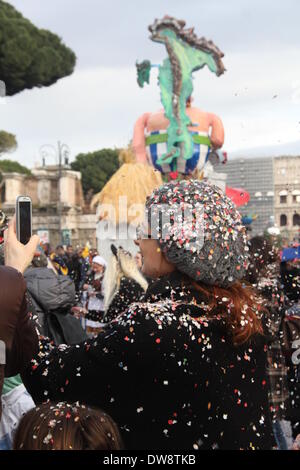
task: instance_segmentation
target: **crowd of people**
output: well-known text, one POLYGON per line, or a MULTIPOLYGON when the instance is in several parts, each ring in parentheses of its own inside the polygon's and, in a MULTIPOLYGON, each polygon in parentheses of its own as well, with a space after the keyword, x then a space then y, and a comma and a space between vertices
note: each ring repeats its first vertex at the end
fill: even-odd
POLYGON ((41 247, 37 235, 25 246, 18 242, 12 220, 5 235, 0 271, 1 314, 0 319, 0 339, 5 346, 6 359, 0 366, 1 416, 0 427, 0 449, 37 450, 47 449, 170 450, 234 449, 238 450, 265 449, 300 449, 300 395, 299 374, 300 352, 300 266, 297 260, 281 263, 278 248, 272 238, 263 236, 250 237, 241 223, 241 217, 231 201, 219 188, 205 182, 191 180, 165 184, 153 192, 146 202, 146 223, 139 228, 136 243, 139 252, 135 257, 121 247, 111 246, 111 259, 107 262, 97 250, 59 246, 53 251, 49 245, 41 247), (204 215, 201 236, 196 221, 187 227, 184 221, 174 217, 174 207, 184 203, 191 205, 195 214, 203 209, 204 215), (167 218, 160 216, 161 206, 167 218), (153 216, 157 223, 153 231, 153 216))

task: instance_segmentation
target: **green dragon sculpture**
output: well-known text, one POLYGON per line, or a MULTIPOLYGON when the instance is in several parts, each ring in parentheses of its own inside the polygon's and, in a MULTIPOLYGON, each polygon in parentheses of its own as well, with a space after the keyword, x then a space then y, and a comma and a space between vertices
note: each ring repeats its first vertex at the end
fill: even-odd
MULTIPOLYGON (((225 69, 221 59, 224 55, 212 41, 207 41, 204 37, 198 38, 194 32, 194 28, 184 29, 185 21, 166 16, 160 20, 156 19, 149 27, 152 41, 165 44, 169 57, 163 61, 163 65, 159 66, 159 83, 161 91, 161 100, 167 117, 170 123, 168 129, 167 153, 158 160, 158 164, 170 163, 181 156, 187 160, 193 156, 193 139, 188 129, 192 124, 186 112, 186 104, 193 91, 192 73, 203 68, 205 65, 218 76, 224 73, 225 69)), ((138 83, 141 88, 145 82, 149 83, 151 64, 148 60, 137 64, 138 83)))

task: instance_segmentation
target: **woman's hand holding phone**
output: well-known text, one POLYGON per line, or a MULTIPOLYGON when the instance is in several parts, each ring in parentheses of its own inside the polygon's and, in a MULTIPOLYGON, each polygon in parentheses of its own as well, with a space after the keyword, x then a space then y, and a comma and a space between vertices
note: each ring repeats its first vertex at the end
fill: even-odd
POLYGON ((34 235, 30 238, 29 242, 25 245, 19 242, 17 238, 16 231, 16 219, 15 216, 9 224, 8 229, 4 233, 4 243, 5 265, 13 268, 17 270, 23 274, 27 268, 31 263, 35 253, 40 240, 38 236, 34 235))

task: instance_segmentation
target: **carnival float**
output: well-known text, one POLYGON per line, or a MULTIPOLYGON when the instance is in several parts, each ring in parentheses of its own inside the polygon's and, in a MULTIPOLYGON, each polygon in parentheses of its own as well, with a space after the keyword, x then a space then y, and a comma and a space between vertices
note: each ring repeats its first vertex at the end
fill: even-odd
POLYGON ((144 216, 143 208, 147 197, 155 188, 164 182, 192 178, 201 179, 205 178, 218 186, 239 206, 246 204, 249 200, 249 194, 242 189, 230 188, 226 187, 226 174, 214 171, 215 165, 226 164, 227 155, 222 149, 224 142, 224 128, 221 118, 213 113, 202 110, 193 105, 193 74, 206 66, 215 76, 220 76, 226 71, 223 62, 224 53, 211 41, 196 35, 193 28, 186 28, 185 21, 166 16, 161 19, 157 19, 149 27, 151 41, 165 45, 167 56, 161 65, 152 64, 148 59, 136 64, 138 85, 143 88, 145 84, 150 82, 151 70, 158 67, 158 81, 163 108, 155 112, 145 112, 137 120, 134 126, 133 138, 129 148, 121 153, 122 165, 91 203, 93 207, 97 206, 99 221, 97 231, 100 249, 103 256, 110 252, 110 243, 117 243, 135 252, 135 246, 132 241, 134 237, 134 227, 140 223, 144 216))

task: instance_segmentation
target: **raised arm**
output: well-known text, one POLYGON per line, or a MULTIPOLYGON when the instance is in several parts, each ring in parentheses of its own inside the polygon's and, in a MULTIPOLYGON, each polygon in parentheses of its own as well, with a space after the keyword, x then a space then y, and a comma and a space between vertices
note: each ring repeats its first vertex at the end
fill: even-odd
POLYGON ((212 113, 208 113, 209 119, 209 124, 211 128, 211 133, 210 137, 212 145, 214 149, 217 149, 222 147, 224 143, 224 129, 223 124, 220 118, 216 115, 212 113))
POLYGON ((33 258, 39 238, 34 235, 26 246, 18 242, 15 231, 15 224, 14 219, 5 233, 5 267, 0 267, 0 338, 5 344, 6 359, 5 374, 7 376, 15 375, 20 372, 38 351, 38 339, 27 308, 26 293, 26 284, 23 277, 23 273, 33 258))
POLYGON ((138 163, 147 163, 146 147, 145 142, 145 129, 147 126, 147 122, 149 117, 151 113, 145 113, 139 117, 135 124, 133 138, 132 147, 138 163))

